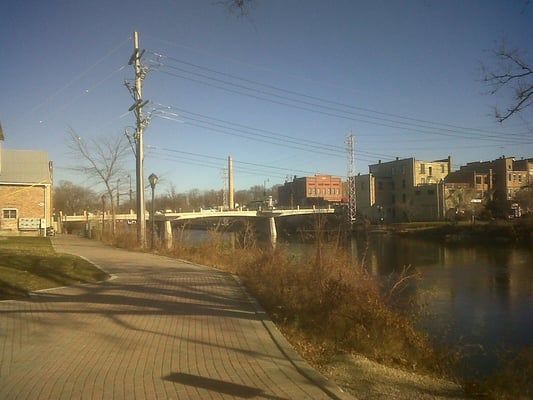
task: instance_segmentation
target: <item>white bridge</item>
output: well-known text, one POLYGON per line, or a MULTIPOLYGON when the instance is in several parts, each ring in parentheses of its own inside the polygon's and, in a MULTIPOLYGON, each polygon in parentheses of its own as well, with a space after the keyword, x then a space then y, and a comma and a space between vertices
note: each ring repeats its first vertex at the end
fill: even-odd
POLYGON ((197 219, 200 218, 227 218, 250 217, 271 218, 300 215, 317 214, 325 214, 334 213, 334 208, 310 208, 308 209, 272 209, 252 211, 231 210, 226 211, 201 210, 198 212, 172 213, 165 213, 155 212, 155 221, 169 220, 171 221, 197 219))
MULTIPOLYGON (((196 212, 154 212, 154 221, 160 224, 162 223, 165 242, 168 244, 172 243, 172 230, 171 223, 177 221, 184 221, 197 219, 220 218, 269 218, 270 234, 272 243, 276 243, 277 233, 275 219, 279 217, 319 214, 332 214, 336 211, 332 207, 322 208, 312 207, 314 208, 280 209, 274 208, 270 209, 250 211, 234 210, 223 211, 211 210, 200 210, 196 212)), ((112 215, 108 213, 102 213, 98 214, 90 213, 85 213, 82 215, 62 215, 61 220, 64 224, 68 223, 96 221, 112 220, 112 215)), ((127 221, 131 223, 137 220, 136 213, 128 214, 115 214, 115 221, 127 221)), ((151 220, 148 211, 145 215, 147 220, 151 220)))

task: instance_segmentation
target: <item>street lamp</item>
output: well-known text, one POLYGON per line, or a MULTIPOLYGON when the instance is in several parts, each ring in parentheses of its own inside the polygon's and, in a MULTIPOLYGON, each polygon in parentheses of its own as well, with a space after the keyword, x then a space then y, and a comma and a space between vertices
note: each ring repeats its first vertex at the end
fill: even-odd
POLYGON ((102 204, 102 240, 104 235, 105 217, 105 195, 103 195, 101 196, 102 204))
POLYGON ((151 224, 152 234, 151 249, 154 250, 155 246, 156 237, 155 230, 155 222, 154 205, 154 201, 155 187, 158 181, 158 177, 154 174, 153 173, 148 177, 152 193, 151 215, 151 224))
POLYGON ((265 199, 266 197, 266 183, 269 182, 269 178, 265 179, 267 180, 264 180, 263 191, 263 195, 265 199))
POLYGON ((119 212, 120 200, 120 194, 119 190, 120 184, 120 178, 118 178, 117 181, 117 201, 116 199, 117 211, 116 210, 117 214, 119 212))
POLYGON ((131 210, 133 206, 132 199, 132 180, 131 175, 128 175, 129 179, 129 206, 130 210, 131 210))

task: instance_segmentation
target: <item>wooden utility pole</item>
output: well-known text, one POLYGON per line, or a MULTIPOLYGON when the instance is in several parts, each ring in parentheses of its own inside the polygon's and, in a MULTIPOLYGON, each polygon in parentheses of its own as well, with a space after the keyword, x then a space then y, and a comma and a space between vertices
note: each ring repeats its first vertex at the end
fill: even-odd
POLYGON ((139 52, 139 37, 138 32, 134 32, 133 36, 134 46, 134 51, 129 61, 129 65, 133 65, 135 73, 135 85, 133 88, 127 85, 135 101, 135 103, 130 107, 129 111, 134 111, 136 118, 135 143, 136 157, 136 203, 137 225, 137 235, 138 243, 143 249, 146 248, 146 225, 145 212, 144 189, 144 150, 143 131, 147 122, 143 117, 143 107, 148 101, 143 102, 142 97, 142 82, 146 74, 145 70, 141 64, 141 58, 144 52, 139 52))
POLYGON ((231 154, 228 158, 228 177, 229 195, 228 197, 229 203, 228 205, 230 210, 233 210, 235 208, 234 193, 234 185, 233 164, 233 160, 231 154))

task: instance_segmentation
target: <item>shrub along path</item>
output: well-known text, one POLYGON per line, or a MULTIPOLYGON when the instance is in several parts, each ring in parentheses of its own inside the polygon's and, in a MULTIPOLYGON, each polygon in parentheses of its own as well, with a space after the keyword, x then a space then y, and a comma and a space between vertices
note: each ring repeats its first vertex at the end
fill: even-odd
POLYGON ((268 318, 231 275, 217 270, 151 254, 130 252, 73 236, 59 236, 53 239, 55 250, 85 257, 113 276, 110 281, 43 291, 33 294, 30 299, 0 302, 0 398, 5 399, 130 399, 135 398, 154 399, 254 398, 271 399, 304 399, 351 398, 311 368, 293 351, 268 318))

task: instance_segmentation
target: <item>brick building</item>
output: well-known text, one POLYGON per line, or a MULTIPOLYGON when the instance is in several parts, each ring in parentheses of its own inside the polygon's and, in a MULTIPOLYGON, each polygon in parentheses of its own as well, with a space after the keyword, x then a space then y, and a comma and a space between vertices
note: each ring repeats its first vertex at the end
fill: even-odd
POLYGON ((296 207, 305 207, 326 205, 340 202, 342 198, 342 179, 329 175, 317 175, 310 177, 294 177, 293 181, 287 182, 278 188, 278 206, 295 208, 296 207))
POLYGON ((356 202, 358 215, 373 222, 427 221, 441 219, 444 215, 444 186, 443 181, 450 171, 451 167, 451 157, 446 159, 430 161, 417 160, 414 158, 398 159, 388 162, 380 162, 369 166, 369 174, 355 176, 356 186, 356 202))
POLYGON ((451 190, 467 189, 472 192, 472 198, 482 201, 483 203, 492 202, 502 213, 506 213, 510 207, 510 203, 514 201, 518 192, 523 188, 533 184, 533 159, 527 159, 515 160, 515 158, 503 156, 495 160, 472 162, 460 167, 458 171, 452 172, 445 180, 447 188, 451 190))
POLYGON ((52 164, 48 159, 47 151, 19 150, 8 150, 0 148, 0 235, 25 235, 32 236, 45 235, 46 227, 52 226, 52 179, 53 173, 52 164))

